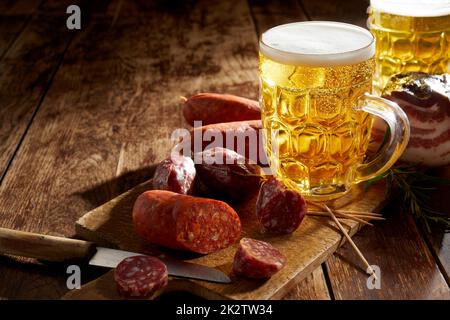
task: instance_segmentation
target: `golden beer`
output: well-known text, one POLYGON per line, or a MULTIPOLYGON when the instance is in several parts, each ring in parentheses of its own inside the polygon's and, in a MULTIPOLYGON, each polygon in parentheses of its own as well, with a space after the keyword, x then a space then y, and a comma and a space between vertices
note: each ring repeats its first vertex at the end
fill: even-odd
POLYGON ((302 22, 275 27, 263 34, 260 43, 260 67, 262 121, 265 132, 266 149, 273 173, 306 196, 322 200, 327 200, 341 196, 355 183, 369 178, 387 169, 400 155, 408 140, 409 126, 406 116, 398 106, 386 103, 384 99, 364 96, 364 94, 371 91, 374 66, 374 43, 372 35, 366 30, 347 24, 327 22, 302 22), (389 123, 394 133, 395 144, 374 162, 369 164, 363 164, 370 137, 373 118, 370 113, 396 120, 389 123))
POLYGON ((381 92, 392 75, 404 72, 423 72, 437 74, 449 72, 450 68, 450 2, 446 0, 436 0, 427 2, 416 0, 392 0, 388 1, 372 0, 370 9, 368 22, 371 31, 376 38, 376 71, 374 79, 374 86, 377 92, 381 92))

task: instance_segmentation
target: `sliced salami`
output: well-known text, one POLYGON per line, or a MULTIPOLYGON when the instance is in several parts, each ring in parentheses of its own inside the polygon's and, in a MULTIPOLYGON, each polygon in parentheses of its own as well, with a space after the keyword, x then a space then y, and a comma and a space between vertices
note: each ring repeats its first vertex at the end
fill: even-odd
POLYGON ((120 262, 115 269, 114 277, 118 291, 122 295, 129 297, 136 297, 143 298, 148 297, 157 291, 165 287, 168 282, 168 273, 166 265, 160 260, 154 257, 140 255, 127 258, 120 262))
POLYGON ((250 278, 263 279, 269 278, 285 266, 286 262, 285 256, 277 249, 270 244, 266 242, 249 238, 241 238, 238 249, 234 257, 233 266, 233 272, 238 275, 250 278))
POLYGON ((149 242, 171 248, 195 252, 204 254, 214 252, 228 246, 237 241, 241 233, 241 224, 238 215, 229 205, 222 201, 179 194, 167 191, 157 190, 153 190, 142 193, 137 199, 133 208, 133 220, 136 232, 149 242))
POLYGON ((160 162, 156 169, 153 179, 153 188, 155 189, 166 190, 182 194, 187 194, 191 192, 194 184, 193 184, 196 174, 194 163, 191 158, 180 155, 171 155, 170 157, 160 162))
POLYGON ((299 226, 307 212, 307 207, 305 199, 297 192, 295 190, 289 189, 280 181, 274 177, 270 177, 261 187, 256 204, 256 215, 264 230, 270 233, 279 234, 288 234, 294 232, 299 226))

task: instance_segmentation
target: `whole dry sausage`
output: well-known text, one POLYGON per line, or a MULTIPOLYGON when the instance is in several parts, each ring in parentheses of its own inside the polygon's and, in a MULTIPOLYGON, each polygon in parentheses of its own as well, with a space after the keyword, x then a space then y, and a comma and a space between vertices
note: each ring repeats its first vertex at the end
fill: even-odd
POLYGON ((202 194, 221 199, 242 200, 253 194, 259 189, 262 171, 260 167, 256 164, 252 164, 244 157, 231 150, 223 148, 217 147, 194 155, 195 165, 197 173, 197 183, 201 186, 196 189, 204 192, 202 194))
POLYGON ((280 181, 273 176, 266 181, 262 185, 259 193, 256 205, 256 216, 266 232, 277 234, 286 234, 294 232, 299 226, 307 212, 307 207, 305 199, 297 192, 295 190, 289 189, 280 181))
POLYGON ((166 286, 168 282, 168 271, 166 265, 160 260, 154 257, 140 255, 126 258, 119 263, 116 268, 114 273, 114 277, 118 291, 121 294, 128 297, 135 297, 144 298, 149 296, 166 286))
POLYGON ((215 124, 213 123, 228 122, 250 120, 256 120, 261 119, 261 111, 258 101, 252 100, 234 95, 211 93, 199 93, 185 100, 185 104, 183 110, 184 117, 189 124, 194 125, 194 121, 202 121, 202 125, 215 124))
POLYGON ((192 152, 196 153, 216 147, 221 147, 235 151, 253 162, 266 167, 268 163, 266 154, 262 142, 262 132, 261 120, 253 120, 251 121, 241 121, 225 123, 219 123, 198 127, 191 129, 189 138, 192 152))
POLYGON ((190 251, 204 254, 214 252, 230 245, 240 237, 241 231, 241 224, 237 213, 227 204, 221 201, 184 195, 162 190, 152 190, 142 193, 137 199, 133 208, 133 222, 137 233, 149 242, 170 248, 190 251))
POLYGON ((286 265, 286 258, 280 251, 267 242, 248 238, 241 238, 237 251, 235 254, 233 264, 233 270, 234 274, 251 278, 260 278, 265 279, 270 277, 286 265))
POLYGON ((152 182, 154 189, 166 190, 183 194, 187 194, 191 192, 193 187, 196 174, 194 163, 191 158, 180 155, 172 155, 158 164, 152 182))

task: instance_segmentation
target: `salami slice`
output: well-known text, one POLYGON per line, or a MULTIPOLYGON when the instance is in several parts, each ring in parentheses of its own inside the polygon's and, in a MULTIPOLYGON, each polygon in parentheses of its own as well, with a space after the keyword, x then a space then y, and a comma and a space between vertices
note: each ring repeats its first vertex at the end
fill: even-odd
POLYGON ((153 188, 155 189, 166 190, 182 194, 187 194, 191 192, 193 187, 193 183, 196 175, 196 172, 193 160, 189 157, 178 155, 172 155, 160 163, 156 169, 153 179, 153 188))
POLYGON ((179 194, 167 191, 157 190, 153 190, 142 193, 137 199, 133 208, 133 220, 136 232, 149 242, 170 248, 190 251, 204 254, 214 252, 226 247, 238 240, 241 233, 241 224, 238 215, 229 205, 222 201, 179 194))
POLYGON ((288 234, 293 232, 298 228, 307 212, 307 207, 305 199, 297 192, 295 190, 289 189, 280 181, 274 177, 270 177, 261 187, 256 204, 256 216, 266 232, 277 234, 288 234))
POLYGON ((234 257, 233 268, 233 272, 238 275, 250 278, 258 278, 262 279, 269 278, 285 266, 286 262, 285 256, 277 249, 270 244, 266 242, 249 238, 241 238, 238 249, 234 257))
POLYGON ((135 297, 144 298, 149 296, 166 286, 168 282, 168 273, 166 265, 160 260, 154 257, 140 255, 126 258, 119 263, 115 270, 114 277, 118 291, 122 295, 129 297, 135 297))

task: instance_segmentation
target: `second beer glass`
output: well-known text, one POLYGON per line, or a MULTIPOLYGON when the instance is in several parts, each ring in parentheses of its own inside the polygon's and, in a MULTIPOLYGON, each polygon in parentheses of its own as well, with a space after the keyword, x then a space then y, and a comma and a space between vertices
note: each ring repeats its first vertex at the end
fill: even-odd
POLYGON ((376 70, 374 80, 374 89, 381 94, 390 77, 398 73, 411 72, 424 72, 434 74, 442 74, 450 71, 450 0, 435 0, 431 1, 417 0, 371 0, 368 24, 377 41, 376 48, 376 70))

